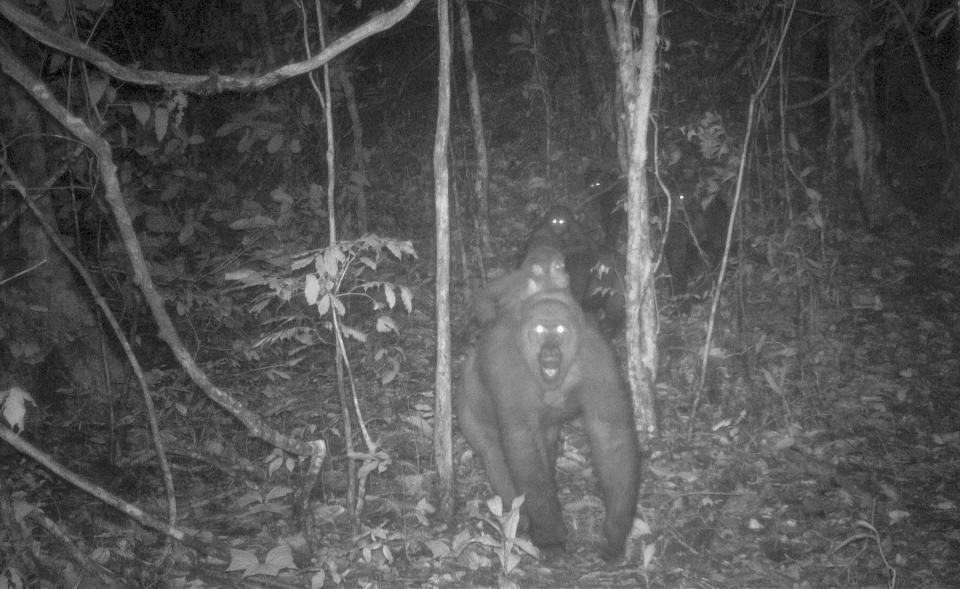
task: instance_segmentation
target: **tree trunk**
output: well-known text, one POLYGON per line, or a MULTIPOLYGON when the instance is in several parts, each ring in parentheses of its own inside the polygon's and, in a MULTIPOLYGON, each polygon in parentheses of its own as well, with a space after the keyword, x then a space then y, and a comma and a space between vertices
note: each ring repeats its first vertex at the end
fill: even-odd
MULTIPOLYGON (((15 199, 12 190, 5 195, 2 218, 9 219, 21 212, 18 221, 7 225, 0 249, 0 264, 6 276, 37 266, 22 277, 0 286, 0 323, 3 327, 2 339, 11 359, 4 371, 16 374, 24 387, 44 396, 54 390, 36 390, 40 383, 55 387, 58 383, 42 370, 31 370, 30 366, 43 366, 48 373, 56 368, 48 359, 57 359, 72 381, 83 391, 104 394, 110 390, 108 384, 120 385, 126 376, 125 368, 110 341, 112 337, 103 332, 91 300, 81 289, 67 262, 48 238, 38 220, 15 199)), ((0 134, 10 149, 7 163, 27 189, 50 227, 57 227, 53 199, 44 189, 54 179, 48 177, 46 150, 43 140, 42 117, 32 102, 13 81, 4 76, 0 100, 13 107, 6 110, 0 122, 0 134)))
POLYGON ((827 186, 831 188, 835 199, 846 192, 855 198, 851 204, 859 209, 865 223, 872 229, 882 227, 886 216, 892 212, 890 193, 879 163, 881 145, 875 113, 876 100, 874 82, 876 59, 872 53, 857 61, 871 37, 869 14, 866 7, 856 0, 833 0, 824 2, 824 9, 832 14, 828 34, 830 61, 829 72, 831 86, 852 68, 852 72, 839 84, 830 97, 830 128, 828 138, 828 169, 827 186), (852 191, 846 188, 852 183, 852 191))
POLYGON ((436 282, 437 346, 435 386, 434 454, 436 463, 438 491, 440 498, 440 514, 448 520, 452 515, 454 491, 452 445, 452 366, 450 346, 450 236, 449 205, 449 171, 447 158, 450 132, 451 56, 449 5, 447 0, 439 0, 437 4, 439 25, 439 79, 437 124, 433 157, 436 212, 436 282))
POLYGON ((466 68, 475 151, 477 159, 477 166, 473 199, 476 203, 476 213, 477 227, 479 235, 482 267, 486 269, 486 262, 493 258, 492 238, 489 226, 489 167, 479 89, 479 84, 475 66, 470 17, 466 0, 458 0, 459 16, 459 26, 464 52, 464 63, 466 68))
POLYGON ((648 158, 647 132, 656 60, 656 44, 659 16, 656 0, 643 0, 643 34, 640 49, 635 48, 633 27, 628 0, 615 0, 612 5, 615 21, 619 87, 624 96, 626 136, 618 142, 627 153, 628 189, 627 209, 629 233, 627 254, 626 333, 628 352, 628 376, 638 428, 642 436, 649 437, 657 433, 654 399, 658 362, 656 296, 649 213, 649 194, 645 171, 648 158))
POLYGON ((363 129, 354 87, 344 65, 337 64, 333 69, 337 81, 344 93, 346 106, 351 122, 353 145, 351 168, 359 177, 352 176, 348 184, 355 208, 357 232, 361 235, 366 234, 369 230, 369 223, 368 206, 365 192, 368 181, 366 177, 366 156, 363 149, 363 129))

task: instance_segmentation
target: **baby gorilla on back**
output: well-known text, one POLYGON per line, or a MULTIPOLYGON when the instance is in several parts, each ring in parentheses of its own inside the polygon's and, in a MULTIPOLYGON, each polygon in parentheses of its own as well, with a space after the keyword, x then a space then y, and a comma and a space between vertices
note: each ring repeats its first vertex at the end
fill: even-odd
POLYGON ((528 241, 527 252, 543 246, 550 247, 562 253, 566 271, 570 278, 570 290, 575 300, 582 303, 588 297, 591 278, 591 269, 598 261, 598 248, 595 242, 576 219, 571 209, 562 205, 556 205, 548 209, 542 221, 532 233, 528 241))
POLYGON ((547 246, 536 246, 529 250, 519 268, 493 280, 486 287, 475 294, 470 302, 469 317, 481 326, 488 324, 504 311, 515 307, 536 293, 551 290, 566 290, 569 286, 570 280, 565 270, 563 254, 554 248, 547 246))

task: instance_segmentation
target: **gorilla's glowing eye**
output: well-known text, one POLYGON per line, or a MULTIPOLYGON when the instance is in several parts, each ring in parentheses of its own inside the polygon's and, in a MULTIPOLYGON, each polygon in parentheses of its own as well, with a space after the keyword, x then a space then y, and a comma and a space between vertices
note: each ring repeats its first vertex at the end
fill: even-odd
POLYGON ((537 324, 534 329, 535 333, 539 335, 542 335, 547 331, 545 327, 541 324, 537 324))
POLYGON ((566 333, 566 329, 564 325, 560 325, 556 327, 556 330, 557 334, 562 334, 566 333))

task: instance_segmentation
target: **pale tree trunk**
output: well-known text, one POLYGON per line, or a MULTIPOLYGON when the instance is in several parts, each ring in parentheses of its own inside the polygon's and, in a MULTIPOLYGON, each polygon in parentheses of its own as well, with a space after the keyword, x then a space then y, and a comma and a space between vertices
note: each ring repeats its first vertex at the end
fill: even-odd
POLYGON ((438 0, 439 38, 439 82, 437 124, 435 137, 434 158, 436 217, 436 290, 437 352, 435 386, 434 450, 441 515, 447 519, 452 516, 454 494, 452 443, 452 375, 450 323, 450 300, 449 293, 450 269, 449 173, 447 157, 450 131, 450 71, 451 53, 449 11, 447 0, 438 0))
POLYGON ((647 133, 656 59, 656 45, 659 14, 656 0, 643 0, 642 44, 639 50, 634 47, 632 24, 629 11, 632 1, 615 0, 612 7, 616 25, 618 75, 625 108, 626 136, 619 144, 626 146, 628 178, 627 212, 629 232, 627 250, 626 334, 628 351, 628 378, 632 393, 638 429, 643 436, 655 435, 657 431, 654 402, 654 395, 658 361, 658 352, 656 343, 657 323, 655 282, 649 218, 649 197, 645 168, 648 157, 647 133))
POLYGON ((830 95, 830 125, 827 145, 829 161, 827 183, 835 199, 845 193, 851 193, 847 185, 852 184, 853 205, 858 207, 868 227, 876 229, 884 225, 884 219, 893 212, 889 190, 883 173, 879 166, 881 145, 878 126, 875 118, 876 102, 874 81, 877 59, 871 54, 857 62, 871 37, 868 8, 856 0, 824 0, 824 8, 831 16, 828 33, 830 84, 834 84, 852 68, 851 72, 830 95), (852 165, 853 170, 847 170, 847 161, 852 165))

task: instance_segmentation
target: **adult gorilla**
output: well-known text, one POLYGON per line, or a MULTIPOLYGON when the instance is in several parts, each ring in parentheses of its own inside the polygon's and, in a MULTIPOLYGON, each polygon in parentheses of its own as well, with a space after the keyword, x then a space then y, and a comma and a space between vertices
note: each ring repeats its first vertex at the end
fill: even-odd
POLYGON ((589 326, 580 307, 566 290, 549 290, 534 294, 516 308, 509 307, 481 333, 479 340, 468 356, 455 408, 461 430, 481 458, 494 491, 509 505, 515 496, 526 494, 522 512, 534 542, 551 558, 563 550, 564 528, 555 479, 556 446, 561 423, 582 415, 607 510, 603 528, 605 542, 598 548, 603 559, 610 560, 623 554, 625 540, 631 528, 635 512, 639 480, 639 456, 630 398, 623 384, 611 348, 595 328, 589 326))

